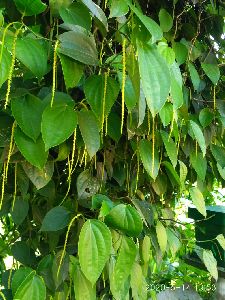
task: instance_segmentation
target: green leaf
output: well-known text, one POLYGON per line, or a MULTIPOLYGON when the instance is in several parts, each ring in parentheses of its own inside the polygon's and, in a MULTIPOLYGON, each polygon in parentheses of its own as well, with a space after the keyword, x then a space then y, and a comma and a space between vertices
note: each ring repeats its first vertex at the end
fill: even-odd
POLYGON ((35 186, 37 189, 38 190, 42 188, 48 184, 52 177, 54 170, 54 165, 53 161, 48 161, 42 169, 37 168, 25 161, 25 162, 22 163, 23 168, 27 176, 35 186))
POLYGON ((170 178, 170 180, 173 185, 173 186, 180 185, 180 179, 176 171, 170 162, 166 161, 164 161, 163 160, 162 165, 165 166, 166 170, 167 173, 169 178, 170 178))
POLYGON ((79 82, 83 74, 83 71, 84 67, 81 63, 77 62, 70 58, 62 54, 58 54, 60 58, 61 66, 62 64, 63 75, 65 82, 66 87, 67 89, 75 87, 79 82))
POLYGON ((170 248, 171 253, 174 259, 176 256, 176 254, 179 249, 181 246, 182 245, 177 235, 178 234, 175 234, 174 230, 168 227, 166 228, 168 244, 170 248))
POLYGON ((75 25, 77 29, 76 31, 72 31, 66 32, 58 36, 61 43, 59 49, 58 47, 58 52, 59 52, 75 60, 77 60, 82 63, 92 65, 97 65, 98 63, 98 55, 95 42, 93 36, 89 34, 86 30, 81 27, 75 25))
POLYGON ((11 286, 13 295, 15 295, 16 292, 19 287, 26 277, 27 278, 32 272, 32 277, 35 271, 28 267, 21 267, 20 269, 16 270, 13 276, 11 286))
POLYGON ((46 3, 45 5, 41 0, 14 0, 14 4, 15 3, 17 8, 21 13, 24 16, 31 16, 39 14, 43 12, 44 12, 47 7, 46 3))
POLYGON ((150 33, 152 36, 152 43, 153 43, 158 40, 161 40, 163 36, 163 34, 162 30, 158 24, 152 19, 150 17, 146 16, 127 0, 126 1, 130 8, 135 14, 142 23, 150 33))
POLYGON ((185 187, 185 183, 188 171, 187 172, 187 168, 186 166, 183 162, 179 160, 180 170, 180 180, 181 188, 184 188, 185 187))
POLYGON ((221 177, 225 180, 225 168, 222 168, 217 162, 217 168, 221 177))
MULTIPOLYGON (((73 108, 75 104, 75 103, 73 99, 70 95, 62 92, 55 92, 54 97, 53 108, 56 105, 67 105, 73 108)), ((43 110, 48 106, 51 104, 52 94, 53 93, 49 93, 43 100, 42 102, 43 104, 43 110)))
POLYGON ((24 220, 26 217, 28 213, 29 208, 29 204, 27 200, 23 200, 23 198, 21 197, 16 197, 14 207, 11 211, 11 213, 13 221, 16 225, 20 225, 24 220))
POLYGON ((159 221, 157 221, 156 228, 156 232, 159 245, 162 252, 163 254, 166 250, 167 246, 167 234, 166 229, 163 224, 159 221))
POLYGON ((207 167, 207 162, 205 158, 202 153, 191 152, 190 157, 190 161, 198 176, 203 182, 205 179, 207 167))
POLYGON ((157 177, 159 169, 159 157, 158 152, 155 148, 154 155, 154 163, 152 159, 153 158, 152 151, 153 147, 151 142, 147 140, 141 140, 139 146, 139 151, 142 163, 148 174, 154 179, 157 177))
POLYGON ((212 144, 210 148, 211 148, 211 151, 217 163, 223 168, 225 168, 225 151, 224 147, 219 146, 214 144, 212 144))
POLYGON ((23 132, 29 137, 35 141, 36 141, 41 131, 41 120, 43 108, 42 107, 42 101, 38 98, 30 94, 28 94, 23 97, 19 98, 16 98, 12 99, 11 104, 12 113, 17 123, 23 132))
POLYGON ((78 252, 81 269, 85 276, 90 281, 92 285, 96 282, 100 275, 108 259, 109 259, 112 245, 112 241, 111 232, 105 224, 100 221, 92 219, 88 219, 83 226, 80 233, 78 245, 78 252))
POLYGON ((35 271, 34 271, 28 275, 21 284, 17 290, 15 294, 14 299, 27 300, 45 300, 46 298, 46 288, 43 280, 42 277, 39 276, 35 274, 35 271))
POLYGON ((121 119, 116 112, 111 112, 108 117, 108 132, 107 132, 110 137, 117 143, 118 143, 121 136, 121 119))
POLYGON ((143 228, 143 224, 141 218, 139 214, 135 208, 129 205, 121 204, 120 204, 111 209, 109 213, 105 218, 105 223, 109 226, 115 229, 117 229, 121 231, 130 236, 138 236, 141 232, 143 228))
POLYGON ((91 0, 81 0, 84 5, 89 9, 92 14, 104 27, 107 32, 108 29, 107 19, 105 15, 105 14, 102 9, 91 0))
POLYGON ((220 77, 220 71, 218 65, 216 64, 201 63, 201 66, 205 73, 215 86, 218 82, 220 77))
POLYGON ((161 120, 164 126, 165 127, 169 125, 173 118, 173 105, 171 104, 172 103, 166 102, 162 109, 161 109, 159 113, 160 117, 161 120))
POLYGON ((196 207, 199 212, 205 217, 206 217, 206 212, 205 201, 203 196, 200 190, 196 187, 192 187, 190 190, 190 193, 193 203, 196 207))
POLYGON ((61 206, 57 206, 53 208, 45 215, 45 216, 42 222, 42 225, 40 231, 48 231, 52 232, 60 230, 65 228, 69 223, 71 218, 71 214, 65 207, 61 206))
MULTIPOLYGON (((115 293, 121 293, 123 289, 124 285, 130 274, 134 263, 137 252, 137 249, 135 243, 129 238, 125 236, 122 237, 121 245, 119 249, 118 255, 113 272, 110 279, 110 287, 112 292, 115 298, 115 293)), ((123 298, 118 298, 121 299, 125 299, 123 298)), ((117 296, 116 299, 118 299, 117 296)))
POLYGON ((187 47, 183 44, 179 42, 173 42, 172 46, 175 53, 176 60, 179 65, 183 64, 186 60, 188 55, 188 51, 187 47))
POLYGON ((77 125, 77 115, 75 111, 70 106, 66 105, 56 105, 58 106, 48 107, 44 110, 42 117, 41 129, 43 138, 45 145, 45 149, 47 150, 52 147, 60 144, 70 137, 73 133, 77 125))
POLYGON ((219 234, 216 238, 218 242, 223 249, 224 251, 225 249, 225 238, 223 234, 219 234))
POLYGON ((190 62, 188 63, 188 67, 190 74, 194 89, 194 90, 198 91, 199 89, 200 83, 201 81, 198 73, 194 65, 190 62))
POLYGON ((81 3, 74 2, 76 3, 72 3, 69 7, 64 7, 59 10, 59 13, 64 23, 78 25, 84 28, 89 31, 91 30, 91 17, 89 11, 86 7, 86 6, 81 3))
POLYGON ((218 277, 217 262, 211 250, 209 250, 203 249, 203 261, 206 267, 209 272, 213 277, 217 282, 218 277))
POLYGON ((172 48, 168 47, 168 45, 164 42, 160 42, 158 45, 157 49, 161 56, 165 59, 166 63, 170 66, 174 64, 175 62, 175 54, 172 48))
POLYGON ((96 289, 95 284, 93 287, 90 281, 86 278, 81 270, 80 266, 77 259, 76 261, 72 255, 71 257, 73 260, 72 259, 71 275, 74 285, 74 291, 76 299, 77 300, 95 300, 96 298, 96 289))
MULTIPOLYGON (((129 76, 130 75, 126 76, 125 87, 125 103, 129 112, 131 112, 133 110, 137 103, 139 99, 135 91, 135 87, 134 87, 132 82, 129 76)), ((122 89, 122 73, 120 72, 118 72, 118 75, 121 87, 122 89)))
POLYGON ((84 88, 85 95, 89 104, 90 104, 92 110, 97 118, 101 124, 103 113, 103 101, 105 101, 104 105, 105 105, 104 113, 104 117, 106 117, 109 113, 112 107, 118 96, 119 90, 119 85, 115 79, 111 77, 107 77, 106 92, 104 91, 105 85, 105 76, 99 75, 92 75, 85 81, 84 88), (104 97, 104 92, 105 94, 105 100, 104 97))
POLYGON ((19 261, 21 264, 28 265, 32 265, 36 263, 36 258, 34 250, 27 245, 25 241, 17 241, 12 245, 11 250, 13 256, 15 260, 19 261))
POLYGON ((2 57, 0 63, 1 63, 0 74, 0 88, 4 82, 8 79, 9 75, 10 68, 11 64, 11 56, 7 49, 5 48, 4 48, 2 53, 2 57))
POLYGON ((93 157, 98 150, 100 146, 100 140, 99 131, 96 118, 95 117, 92 111, 85 111, 83 110, 78 113, 78 121, 80 130, 84 141, 88 152, 91 159, 93 157))
POLYGON ((142 243, 141 251, 142 259, 144 263, 148 263, 150 258, 150 251, 151 245, 151 241, 149 236, 145 235, 142 243))
POLYGON ((142 80, 142 85, 148 106, 153 116, 153 117, 161 110, 165 103, 167 99, 169 93, 170 87, 170 72, 168 67, 165 61, 154 46, 150 46, 150 45, 137 42, 140 75, 142 80))
POLYGON ((176 167, 177 161, 177 147, 172 138, 170 138, 168 133, 164 131, 162 131, 160 132, 163 140, 164 146, 165 144, 166 151, 172 163, 174 168, 176 167))
POLYGON ((95 177, 93 177, 88 169, 87 169, 82 172, 79 175, 77 179, 77 186, 78 200, 84 200, 91 197, 97 193, 100 187, 100 181, 95 177))
POLYGON ((179 66, 178 67, 177 63, 174 63, 171 67, 170 69, 171 73, 171 94, 173 101, 175 111, 176 110, 182 106, 184 101, 183 96, 183 82, 182 77, 179 66))
POLYGON ((20 38, 22 39, 17 39, 16 44, 16 58, 22 62, 38 79, 41 79, 47 72, 47 60, 48 60, 46 48, 36 39, 26 36, 28 37, 20 38))
POLYGON ((43 168, 47 160, 48 156, 48 152, 45 151, 45 148, 44 143, 40 135, 36 142, 33 141, 33 140, 28 137, 21 131, 19 127, 16 127, 14 137, 17 146, 20 151, 27 161, 38 168, 41 169, 43 168))
POLYGON ((214 117, 214 114, 210 108, 204 108, 200 111, 199 116, 199 120, 203 128, 204 128, 211 124, 212 121, 214 117))
POLYGON ((170 14, 166 10, 162 8, 161 10, 160 8, 159 15, 160 27, 162 28, 163 32, 167 32, 172 28, 173 24, 173 19, 170 14))
POLYGON ((92 196, 92 209, 100 209, 102 205, 102 204, 104 201, 108 203, 109 203, 110 206, 113 207, 113 202, 105 195, 100 194, 96 194, 92 196))
POLYGON ((121 17, 127 14, 129 10, 129 9, 128 5, 125 0, 112 0, 111 6, 110 9, 110 14, 109 18, 120 17, 121 17))
POLYGON ((194 136, 198 143, 200 148, 201 148, 203 154, 203 158, 205 156, 206 152, 206 145, 204 136, 200 127, 197 123, 191 120, 190 121, 190 126, 194 134, 194 136))

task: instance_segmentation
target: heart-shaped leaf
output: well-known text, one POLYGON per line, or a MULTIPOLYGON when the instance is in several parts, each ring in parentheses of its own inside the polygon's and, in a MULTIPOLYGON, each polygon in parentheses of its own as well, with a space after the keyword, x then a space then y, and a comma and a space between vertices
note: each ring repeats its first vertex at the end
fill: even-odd
POLYGON ((41 231, 56 231, 60 230, 64 228, 69 224, 70 220, 71 213, 65 208, 62 206, 57 206, 53 208, 45 215, 45 216, 42 222, 41 231))
POLYGON ((99 220, 90 219, 86 221, 81 230, 79 239, 78 248, 78 252, 81 269, 84 274, 88 280, 92 283, 92 286, 96 282, 100 275, 110 255, 112 243, 111 233, 107 226, 99 220))
POLYGON ((111 209, 111 210, 107 216, 105 218, 105 223, 109 226, 116 229, 120 230, 126 234, 130 236, 138 236, 141 232, 143 228, 143 224, 141 218, 139 214, 135 208, 129 205, 121 204, 120 204, 111 209))

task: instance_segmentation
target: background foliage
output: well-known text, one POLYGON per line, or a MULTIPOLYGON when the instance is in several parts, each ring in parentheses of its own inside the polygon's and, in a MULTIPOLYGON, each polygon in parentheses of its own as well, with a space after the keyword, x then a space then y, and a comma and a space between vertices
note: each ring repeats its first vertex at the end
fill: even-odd
MULTIPOLYGON (((1 45, 0 60, 0 155, 1 185, 0 214, 3 231, 0 238, 2 297, 20 299, 145 299, 155 294, 149 287, 153 283, 160 283, 180 285, 187 281, 196 284, 200 280, 197 271, 181 262, 179 269, 170 264, 189 252, 194 246, 192 225, 186 225, 187 231, 176 222, 175 209, 181 198, 190 199, 202 215, 206 216, 205 203, 211 203, 215 184, 224 186, 225 172, 224 128, 225 124, 224 93, 224 42, 223 37, 225 9, 222 1, 146 1, 116 0, 100 1, 84 0, 80 1, 0 0, 1 45), (12 269, 6 270, 4 258, 9 255, 14 256, 12 269)), ((216 263, 211 251, 198 249, 198 253, 213 277, 217 279, 216 263)), ((217 240, 224 247, 224 236, 217 240)), ((201 273, 203 283, 209 275, 201 273)))

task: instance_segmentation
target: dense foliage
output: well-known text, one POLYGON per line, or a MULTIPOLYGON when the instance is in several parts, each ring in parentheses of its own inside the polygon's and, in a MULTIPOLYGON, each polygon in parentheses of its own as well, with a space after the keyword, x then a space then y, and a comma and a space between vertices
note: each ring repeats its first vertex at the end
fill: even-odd
MULTIPOLYGON (((3 230, 0 237, 1 275, 2 297, 9 299, 113 299, 146 299, 153 292, 147 288, 152 282, 158 282, 165 275, 171 261, 177 256, 182 257, 194 244, 180 227, 176 225, 174 209, 182 197, 190 199, 202 215, 206 216, 205 203, 211 202, 215 180, 223 187, 225 182, 225 143, 224 66, 223 35, 225 8, 222 1, 202 1, 164 0, 160 1, 114 0, 97 1, 87 0, 76 1, 49 0, 0 0, 1 47, 0 56, 0 156, 1 185, 0 214, 3 230), (14 256, 12 268, 7 270, 3 259, 9 255, 14 256)), ((202 258, 215 280, 218 276, 212 253, 204 249, 202 258)), ((191 280, 191 268, 179 269, 178 279, 183 274, 186 280, 191 280)), ((223 235, 219 242, 224 245, 223 235)))

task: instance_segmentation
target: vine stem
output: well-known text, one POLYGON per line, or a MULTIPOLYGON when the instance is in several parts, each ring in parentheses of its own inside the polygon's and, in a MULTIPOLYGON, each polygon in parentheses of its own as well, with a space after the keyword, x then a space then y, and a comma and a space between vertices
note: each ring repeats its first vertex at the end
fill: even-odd
POLYGON ((57 279, 59 275, 59 274, 62 264, 65 254, 66 250, 66 247, 68 240, 69 233, 72 225, 75 220, 80 217, 83 217, 82 214, 77 214, 79 215, 74 216, 70 222, 68 226, 68 227, 67 231, 64 245, 61 257, 60 258, 59 266, 57 272, 57 279))

